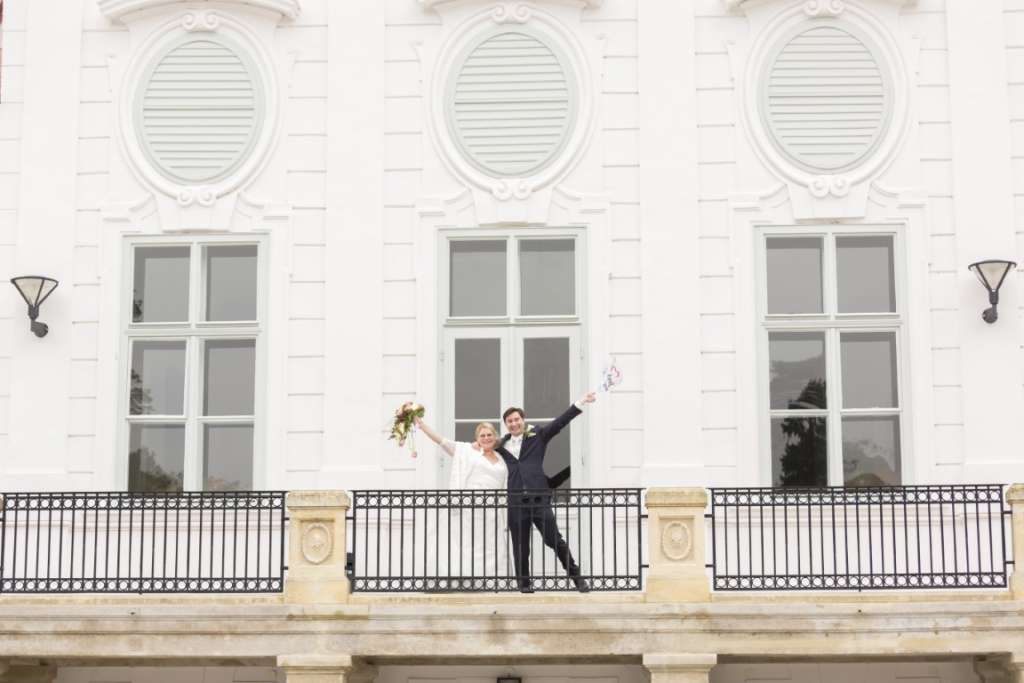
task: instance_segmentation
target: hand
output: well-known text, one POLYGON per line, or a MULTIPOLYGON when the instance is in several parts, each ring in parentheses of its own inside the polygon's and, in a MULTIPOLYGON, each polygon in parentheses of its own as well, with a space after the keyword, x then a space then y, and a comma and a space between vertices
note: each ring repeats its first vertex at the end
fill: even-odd
POLYGON ((423 424, 423 421, 421 417, 417 416, 415 416, 413 421, 415 426, 418 428, 422 428, 423 424))
POLYGON ((578 402, 582 404, 592 403, 596 401, 596 394, 593 392, 587 392, 584 396, 580 398, 578 402))

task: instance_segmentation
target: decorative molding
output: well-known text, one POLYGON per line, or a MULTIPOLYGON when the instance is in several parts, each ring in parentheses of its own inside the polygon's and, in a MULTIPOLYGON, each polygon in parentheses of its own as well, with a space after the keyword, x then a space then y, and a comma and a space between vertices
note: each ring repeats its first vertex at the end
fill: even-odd
MULTIPOLYGON (((422 7, 426 9, 431 9, 437 6, 447 3, 462 1, 465 0, 417 0, 422 7)), ((576 0, 580 5, 586 9, 594 9, 599 8, 602 4, 604 0, 576 0)))
POLYGON ((808 188, 812 196, 820 199, 829 196, 844 197, 849 193, 850 187, 850 183, 848 179, 841 175, 824 175, 812 178, 808 184, 808 188))
POLYGON ((662 552, 667 559, 674 561, 683 561, 689 558, 693 549, 693 536, 690 526, 691 520, 670 519, 672 521, 665 520, 662 526, 661 541, 662 552))
POLYGON ((216 196, 213 190, 209 186, 183 187, 178 193, 176 199, 179 206, 186 207, 196 204, 206 207, 212 206, 216 200, 216 196))
MULTIPOLYGON (((845 8, 845 0, 806 0, 802 9, 810 16, 835 16, 843 12, 845 8)), ((790 0, 721 0, 728 10, 734 10, 745 11, 751 7, 769 4, 773 2, 778 3, 788 2, 790 0)), ((917 0, 879 0, 899 7, 916 4, 917 0)))
POLYGON ((136 176, 144 185, 154 188, 173 200, 182 209, 213 209, 221 198, 237 190, 263 170, 279 131, 278 74, 276 63, 257 33, 244 22, 225 12, 189 9, 165 17, 155 30, 149 31, 144 41, 134 49, 131 60, 124 71, 118 91, 118 119, 119 137, 125 157, 136 176), (188 41, 191 34, 191 40, 208 40, 222 44, 246 64, 247 75, 257 92, 254 102, 256 120, 247 149, 218 177, 209 179, 177 177, 159 166, 160 159, 154 158, 140 118, 138 100, 147 85, 146 76, 165 55, 188 41), (208 38, 192 34, 196 32, 217 32, 208 38))
POLYGON ((804 12, 808 17, 839 16, 845 9, 845 4, 844 0, 806 0, 803 7, 804 12))
POLYGON ((220 26, 220 20, 216 12, 212 11, 201 11, 197 12, 188 12, 182 16, 181 23, 182 28, 189 32, 204 31, 216 31, 220 26))
POLYGON ((532 18, 532 11, 529 5, 522 3, 508 3, 496 6, 491 13, 491 17, 497 24, 514 23, 524 24, 532 18))
POLYGON ((107 203, 100 206, 100 215, 103 221, 110 223, 121 223, 136 227, 142 226, 146 221, 157 213, 157 205, 155 197, 148 193, 143 196, 134 200, 107 203))
MULTIPOLYGON (((500 2, 471 14, 452 29, 436 52, 426 58, 430 62, 426 93, 429 103, 429 131, 441 159, 450 172, 471 188, 478 203, 485 197, 507 208, 492 207, 481 211, 480 223, 488 223, 485 214, 494 214, 494 223, 533 221, 525 218, 536 214, 538 206, 553 187, 574 169, 583 156, 593 134, 595 120, 594 97, 596 85, 590 63, 592 56, 579 41, 579 37, 560 20, 537 6, 519 2, 500 2), (559 149, 541 165, 520 175, 502 177, 500 173, 487 170, 464 149, 457 130, 449 125, 448 92, 463 59, 481 40, 503 31, 518 31, 534 36, 549 49, 555 52, 574 93, 571 113, 572 126, 566 130, 559 149), (513 210, 511 204, 522 204, 521 210, 513 210)), ((431 7, 442 3, 421 0, 421 4, 431 7)))
MULTIPOLYGON (((133 13, 165 6, 171 7, 180 5, 180 0, 96 0, 102 14, 112 21, 122 21, 125 16, 133 13)), ((297 18, 300 13, 300 0, 219 0, 219 2, 244 6, 270 11, 291 19, 297 18)), ((197 0, 202 3, 209 0, 197 0)))
POLYGON ((765 11, 750 14, 755 24, 752 42, 744 46, 730 46, 729 53, 734 62, 736 79, 740 87, 740 117, 747 131, 753 152, 771 172, 788 186, 795 219, 853 218, 865 215, 870 184, 890 166, 906 139, 910 123, 908 112, 909 78, 902 44, 896 39, 888 22, 849 0, 806 0, 788 5, 782 12, 770 13, 766 10, 778 0, 747 0, 729 4, 746 10, 761 6, 765 11), (832 27, 850 35, 865 46, 885 75, 883 83, 888 109, 870 148, 863 151, 859 157, 831 170, 827 164, 812 168, 778 139, 764 86, 766 69, 770 70, 775 55, 797 36, 807 31, 828 29, 832 27))
POLYGON ((333 547, 333 537, 330 529, 323 522, 312 522, 303 526, 301 548, 303 558, 312 565, 320 565, 330 557, 333 547))

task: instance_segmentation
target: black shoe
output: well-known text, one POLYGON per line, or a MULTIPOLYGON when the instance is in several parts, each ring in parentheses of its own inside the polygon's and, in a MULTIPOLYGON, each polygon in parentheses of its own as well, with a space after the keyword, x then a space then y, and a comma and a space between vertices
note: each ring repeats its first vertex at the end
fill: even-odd
POLYGON ((590 587, 583 578, 578 575, 580 574, 576 574, 571 576, 571 578, 577 589, 581 593, 586 593, 590 592, 590 587))
POLYGON ((534 589, 531 581, 524 581, 520 583, 519 588, 520 592, 526 594, 530 594, 534 593, 534 589))

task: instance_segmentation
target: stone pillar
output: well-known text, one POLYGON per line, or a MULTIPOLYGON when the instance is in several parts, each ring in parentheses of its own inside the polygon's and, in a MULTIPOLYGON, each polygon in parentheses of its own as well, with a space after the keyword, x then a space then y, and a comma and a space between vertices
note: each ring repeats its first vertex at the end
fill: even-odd
POLYGON ((315 604, 347 602, 349 594, 349 584, 345 571, 347 545, 346 534, 346 517, 350 502, 346 493, 339 491, 294 491, 287 494, 286 505, 289 518, 289 540, 288 571, 285 582, 284 595, 286 602, 315 604))
POLYGON ((717 655, 713 654, 643 654, 643 663, 650 675, 650 683, 708 683, 710 671, 717 662, 717 655))
POLYGON ((355 664, 352 657, 348 655, 282 655, 277 658, 277 667, 284 672, 286 683, 369 683, 376 678, 376 668, 355 664))
POLYGON ((1006 499, 1012 510, 1012 518, 1011 525, 1014 567, 1010 582, 1011 592, 1015 599, 1024 600, 1024 484, 1014 484, 1009 487, 1006 494, 1006 499))
POLYGON ((706 557, 704 513, 708 496, 703 488, 652 488, 647 491, 646 504, 648 515, 649 570, 646 585, 646 600, 650 602, 683 602, 706 601, 710 599, 710 582, 705 570, 706 557))

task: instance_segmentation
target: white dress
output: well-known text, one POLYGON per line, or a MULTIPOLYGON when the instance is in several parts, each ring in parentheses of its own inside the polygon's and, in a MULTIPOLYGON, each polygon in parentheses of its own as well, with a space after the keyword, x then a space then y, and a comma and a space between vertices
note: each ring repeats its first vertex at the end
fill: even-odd
POLYGON ((500 457, 493 463, 469 443, 444 440, 441 447, 452 454, 452 467, 449 488, 454 491, 465 491, 451 499, 452 508, 437 517, 437 532, 439 542, 434 546, 443 556, 438 558, 439 576, 460 577, 474 577, 473 585, 478 589, 496 588, 494 578, 509 576, 506 496, 508 472, 506 464, 500 457))

